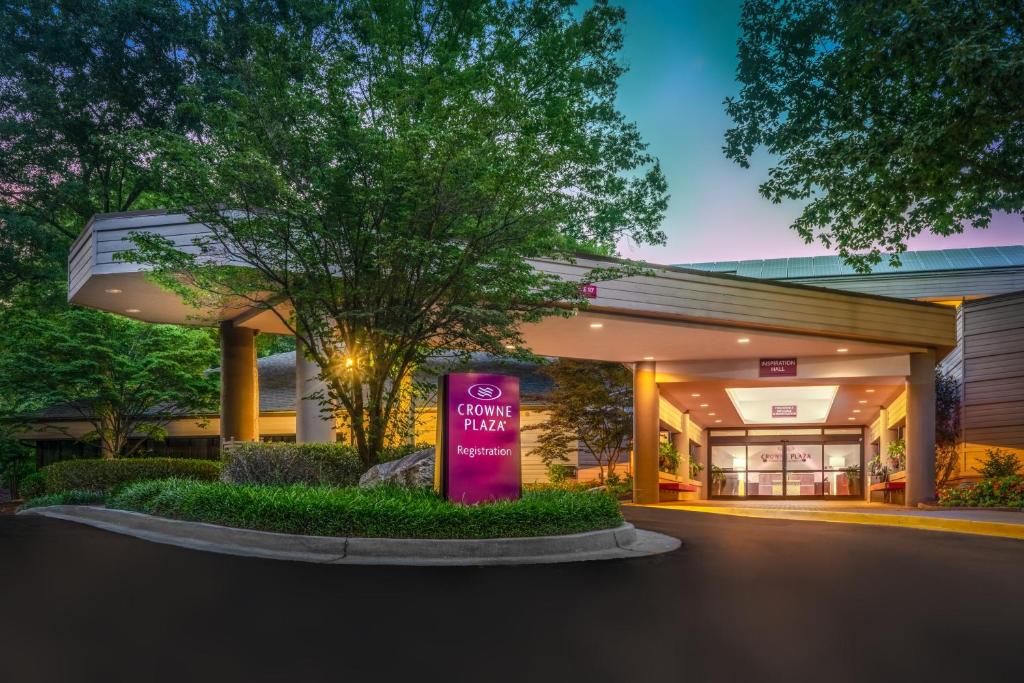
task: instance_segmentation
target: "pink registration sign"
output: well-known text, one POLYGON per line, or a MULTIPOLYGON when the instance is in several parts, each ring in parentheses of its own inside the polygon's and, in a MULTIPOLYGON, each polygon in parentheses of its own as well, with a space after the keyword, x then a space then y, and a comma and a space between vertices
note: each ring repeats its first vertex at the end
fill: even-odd
POLYGON ((440 477, 441 491, 449 501, 468 504, 500 500, 517 500, 521 494, 519 378, 510 376, 478 373, 452 373, 442 377, 442 439, 440 477))

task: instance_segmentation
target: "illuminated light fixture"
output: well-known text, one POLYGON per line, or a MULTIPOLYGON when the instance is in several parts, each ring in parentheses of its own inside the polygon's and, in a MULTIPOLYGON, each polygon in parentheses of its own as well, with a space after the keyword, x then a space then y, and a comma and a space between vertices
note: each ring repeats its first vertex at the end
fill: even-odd
POLYGON ((692 393, 691 396, 692 397, 696 398, 701 396, 701 394, 699 393, 692 393))
POLYGON ((853 409, 852 412, 855 413, 861 413, 861 409, 853 409))
POLYGON ((841 348, 837 348, 836 351, 838 353, 846 353, 850 350, 848 348, 842 347, 841 348))
POLYGON ((705 403, 703 403, 699 405, 699 407, 704 408, 710 407, 709 406, 709 404, 705 403))
POLYGON ((865 389, 866 393, 875 393, 875 389, 865 389))
POLYGON ((857 419, 854 417, 848 417, 848 420, 853 421, 857 419))
POLYGON ((744 424, 765 425, 802 424, 825 424, 839 390, 839 385, 822 385, 820 386, 802 386, 726 388, 726 392, 744 424), (781 412, 792 412, 791 406, 795 406, 796 415, 780 416, 781 412), (773 411, 773 407, 785 406, 787 411, 773 411))
POLYGON ((123 290, 116 288, 110 288, 103 290, 106 292, 104 293, 113 294, 118 294, 122 293, 123 290))
POLYGON ((590 323, 590 328, 594 329, 598 329, 603 327, 603 323, 590 323))
POLYGON ((132 314, 136 314, 141 312, 140 309, 134 308, 129 308, 124 312, 132 314))
POLYGON ((345 362, 345 366, 346 368, 350 368, 354 367, 355 363, 355 360, 351 357, 346 357, 345 362))
POLYGON ((654 360, 654 356, 645 356, 643 359, 643 360, 648 361, 654 360))
POLYGON ((505 348, 508 350, 515 350, 516 347, 513 345, 505 345, 505 348))
POLYGON ((741 344, 745 344, 750 343, 751 340, 748 338, 740 338, 736 341, 741 344))
POLYGON ((866 400, 859 400, 858 403, 863 404, 867 404, 868 401, 866 400))
POLYGON ((717 419, 716 418, 715 423, 721 423, 722 421, 721 419, 717 419))
POLYGON ((717 414, 714 412, 709 412, 708 415, 710 416, 714 416, 717 414))

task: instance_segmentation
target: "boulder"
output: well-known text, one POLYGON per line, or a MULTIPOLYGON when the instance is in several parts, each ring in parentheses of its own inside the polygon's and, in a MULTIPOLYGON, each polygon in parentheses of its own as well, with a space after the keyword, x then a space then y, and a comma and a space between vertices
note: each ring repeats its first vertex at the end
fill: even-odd
POLYGON ((382 484, 393 484, 406 487, 433 486, 434 480, 434 448, 429 448, 412 453, 400 459, 375 465, 360 477, 359 487, 370 487, 382 484))

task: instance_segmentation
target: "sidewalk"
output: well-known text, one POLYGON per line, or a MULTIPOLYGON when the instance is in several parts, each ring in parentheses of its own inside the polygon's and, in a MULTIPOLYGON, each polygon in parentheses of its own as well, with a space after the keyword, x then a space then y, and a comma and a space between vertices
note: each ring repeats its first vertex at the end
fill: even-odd
POLYGON ((950 509, 917 509, 876 503, 831 501, 699 501, 663 503, 644 506, 663 509, 754 518, 891 526, 927 530, 1004 537, 1024 540, 1024 512, 950 509))

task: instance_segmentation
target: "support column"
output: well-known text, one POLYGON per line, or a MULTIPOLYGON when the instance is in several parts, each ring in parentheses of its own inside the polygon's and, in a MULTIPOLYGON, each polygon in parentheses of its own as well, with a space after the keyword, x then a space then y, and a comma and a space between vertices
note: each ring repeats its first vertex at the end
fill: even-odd
POLYGON ((910 354, 910 375, 907 382, 906 447, 906 506, 915 508, 919 502, 933 501, 936 495, 935 484, 935 355, 933 351, 910 354))
POLYGON ((327 397, 327 384, 318 377, 320 369, 317 364, 306 356, 302 342, 296 338, 295 376, 296 380, 295 398, 296 410, 296 443, 334 443, 336 439, 335 421, 333 415, 324 413, 319 399, 310 397, 315 394, 327 397))
POLYGON ((255 330, 237 327, 230 321, 222 321, 220 325, 221 367, 220 435, 222 445, 229 441, 259 441, 259 428, 258 424, 259 408, 258 376, 256 360, 255 330))
POLYGON ((672 444, 680 456, 678 468, 676 474, 687 481, 689 480, 690 468, 689 445, 689 414, 684 412, 681 418, 681 431, 676 433, 671 434, 672 444))
POLYGON ((704 466, 697 478, 701 483, 700 498, 705 500, 710 498, 711 478, 710 465, 708 456, 709 452, 709 433, 707 429, 703 429, 701 434, 702 442, 698 450, 699 462, 704 466))
POLYGON ((633 500, 637 503, 646 504, 659 502, 658 474, 660 417, 659 412, 659 393, 656 381, 656 364, 652 360, 634 363, 634 442, 633 447, 635 460, 633 478, 634 483, 633 500))

